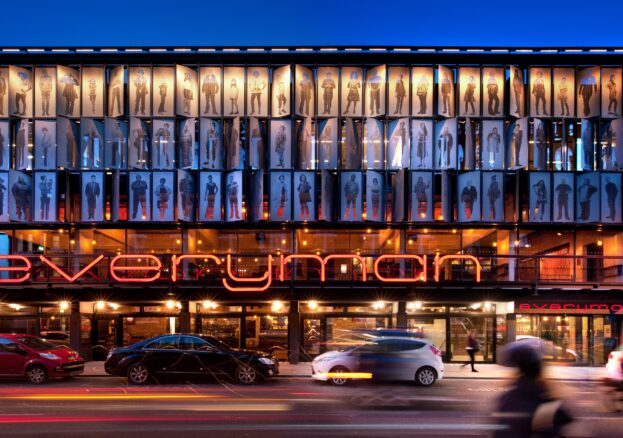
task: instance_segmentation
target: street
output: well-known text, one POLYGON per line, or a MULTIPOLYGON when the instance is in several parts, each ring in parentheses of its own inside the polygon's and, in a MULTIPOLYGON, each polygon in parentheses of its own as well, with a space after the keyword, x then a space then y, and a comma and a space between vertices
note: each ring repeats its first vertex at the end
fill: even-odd
MULTIPOLYGON (((495 408, 495 399, 508 385, 508 380, 457 378, 443 380, 428 388, 407 384, 356 384, 345 387, 334 387, 305 378, 281 377, 259 385, 249 387, 221 382, 201 381, 173 381, 142 387, 128 386, 125 379, 110 377, 80 377, 72 380, 35 386, 14 380, 0 382, 0 435, 8 437, 143 437, 169 437, 179 433, 185 437, 226 436, 368 436, 486 436, 498 428, 491 416, 495 408)), ((599 383, 579 381, 551 381, 552 389, 572 402, 572 409, 577 421, 567 430, 567 436, 580 437, 596 436, 609 437, 623 436, 623 417, 606 409, 603 389, 599 383)))

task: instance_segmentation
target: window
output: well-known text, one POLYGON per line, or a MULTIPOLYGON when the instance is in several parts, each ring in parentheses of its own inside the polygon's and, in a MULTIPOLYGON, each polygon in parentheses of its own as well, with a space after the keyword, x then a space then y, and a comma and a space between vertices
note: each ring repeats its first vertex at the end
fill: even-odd
POLYGON ((161 338, 157 339, 153 342, 147 345, 145 348, 150 349, 178 349, 178 336, 166 336, 161 338))
POLYGON ((18 348, 17 344, 13 341, 5 338, 0 338, 0 352, 9 353, 14 353, 17 348, 18 348))
POLYGON ((180 339, 179 348, 182 350, 211 350, 212 346, 205 340, 197 337, 191 336, 181 336, 180 339))

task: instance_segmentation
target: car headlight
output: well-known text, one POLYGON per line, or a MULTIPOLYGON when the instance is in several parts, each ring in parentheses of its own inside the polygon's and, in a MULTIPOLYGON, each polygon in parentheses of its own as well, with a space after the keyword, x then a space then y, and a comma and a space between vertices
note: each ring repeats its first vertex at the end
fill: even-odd
POLYGON ((258 359, 260 360, 259 361, 264 364, 267 365, 273 365, 274 363, 271 359, 263 357, 258 359))
POLYGON ((328 361, 334 359, 331 357, 317 357, 313 359, 313 362, 319 363, 328 361))
POLYGON ((50 353, 39 353, 40 356, 47 359, 52 360, 60 360, 61 358, 57 355, 50 353))

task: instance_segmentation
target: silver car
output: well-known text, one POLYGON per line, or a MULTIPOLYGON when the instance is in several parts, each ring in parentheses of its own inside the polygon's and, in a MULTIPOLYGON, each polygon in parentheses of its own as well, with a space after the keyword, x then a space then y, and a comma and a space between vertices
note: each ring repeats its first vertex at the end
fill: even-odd
POLYGON ((440 350, 427 340, 402 337, 382 337, 344 351, 324 353, 316 357, 312 363, 312 377, 317 380, 326 381, 336 385, 343 385, 354 379, 369 379, 389 381, 414 381, 423 386, 430 386, 437 380, 443 378, 444 368, 440 350))

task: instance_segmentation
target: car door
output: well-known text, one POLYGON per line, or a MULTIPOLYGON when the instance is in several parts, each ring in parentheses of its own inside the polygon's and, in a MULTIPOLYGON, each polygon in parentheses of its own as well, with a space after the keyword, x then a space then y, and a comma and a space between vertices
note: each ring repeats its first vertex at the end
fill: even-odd
POLYGON ((14 340, 8 338, 0 337, 0 375, 8 376, 21 375, 23 371, 23 367, 27 357, 27 355, 17 351, 23 351, 14 340))
POLYGON ((426 356, 426 354, 433 355, 430 349, 424 348, 427 344, 418 340, 408 339, 403 339, 396 343, 395 351, 393 352, 394 358, 396 380, 402 380, 411 381, 415 379, 415 374, 418 369, 430 362, 426 356))
POLYGON ((169 374, 178 372, 182 364, 183 351, 179 347, 179 335, 168 335, 157 338, 143 348, 143 360, 154 374, 169 374))
POLYGON ((185 360, 184 358, 185 367, 195 373, 205 375, 211 375, 217 377, 226 374, 230 374, 233 359, 232 355, 213 344, 202 338, 194 336, 181 336, 180 346, 185 350, 185 360))

